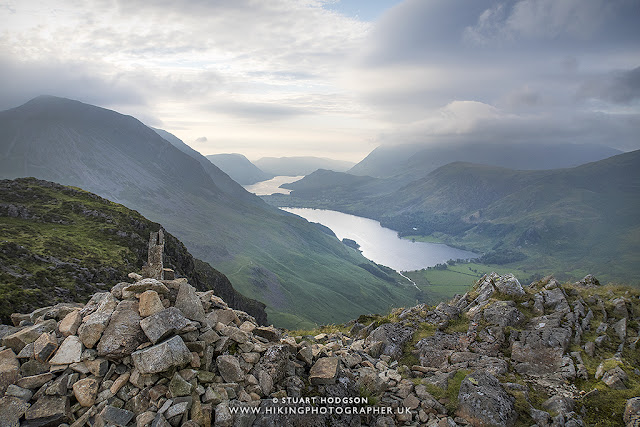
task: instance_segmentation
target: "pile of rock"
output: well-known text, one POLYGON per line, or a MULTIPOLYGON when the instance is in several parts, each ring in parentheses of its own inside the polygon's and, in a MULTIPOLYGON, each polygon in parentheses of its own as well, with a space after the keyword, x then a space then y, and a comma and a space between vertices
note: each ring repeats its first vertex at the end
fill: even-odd
MULTIPOLYGON (((344 421, 360 419, 360 415, 332 414, 278 414, 272 409, 277 400, 300 408, 300 403, 286 399, 313 395, 340 398, 359 396, 362 390, 385 394, 383 402, 393 408, 406 407, 419 410, 424 421, 447 412, 424 388, 414 390, 411 381, 402 378, 390 356, 375 354, 379 341, 368 347, 363 339, 353 340, 341 334, 323 335, 299 343, 272 327, 261 327, 246 313, 232 309, 211 292, 197 292, 185 279, 157 280, 130 274, 136 283, 118 283, 110 292, 96 293, 85 306, 62 304, 12 316, 15 327, 4 327, 0 357, 0 416, 1 425, 44 426, 73 425, 157 426, 168 425, 285 425, 293 420, 332 418, 344 421), (235 413, 234 408, 260 408, 255 412, 235 413)), ((392 417, 370 416, 368 422, 397 422, 392 417)), ((410 414, 397 414, 398 420, 411 421, 410 414)))
MULTIPOLYGON (((62 304, 12 316, 13 326, 0 326, 0 426, 211 426, 361 425, 382 426, 405 425, 447 426, 484 425, 512 426, 524 410, 537 425, 584 426, 577 403, 581 392, 571 383, 576 378, 600 380, 613 389, 626 388, 631 374, 620 353, 626 348, 637 348, 637 332, 627 326, 637 311, 629 299, 592 297, 584 299, 549 278, 525 288, 512 276, 487 275, 467 294, 433 308, 421 304, 370 324, 350 322, 350 331, 297 337, 272 327, 260 327, 249 314, 231 309, 212 292, 197 292, 186 279, 160 280, 130 274, 133 283, 117 283, 110 292, 96 293, 86 305, 62 304), (581 358, 601 351, 616 345, 619 353, 602 362, 591 378, 581 358), (546 389, 550 398, 537 408, 528 397, 531 387, 546 389), (596 339, 584 340, 585 332, 595 332, 596 339), (572 344, 580 345, 583 351, 570 351, 572 344)), ((624 417, 631 423, 640 419, 640 400, 629 400, 624 417)), ((584 286, 596 286, 590 278, 584 286)))

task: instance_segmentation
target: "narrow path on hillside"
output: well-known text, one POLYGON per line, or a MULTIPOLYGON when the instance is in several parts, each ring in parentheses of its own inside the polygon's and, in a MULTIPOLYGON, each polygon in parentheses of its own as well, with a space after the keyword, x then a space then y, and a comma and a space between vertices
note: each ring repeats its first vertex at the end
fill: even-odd
POLYGON ((226 275, 228 276, 232 276, 237 274, 243 269, 253 264, 252 260, 251 262, 250 260, 249 263, 240 267, 236 272, 226 275))

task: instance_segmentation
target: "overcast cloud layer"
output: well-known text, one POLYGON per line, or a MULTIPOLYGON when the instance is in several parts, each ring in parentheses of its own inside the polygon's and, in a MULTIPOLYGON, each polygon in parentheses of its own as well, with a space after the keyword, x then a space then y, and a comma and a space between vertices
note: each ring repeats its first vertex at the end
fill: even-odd
POLYGON ((408 0, 404 1, 254 0, 162 0, 151 2, 140 0, 68 0, 64 2, 21 0, 0 4, 0 109, 12 108, 40 94, 51 94, 80 100, 134 115, 148 124, 169 130, 203 153, 240 152, 254 159, 262 156, 313 155, 359 160, 380 143, 437 142, 455 140, 497 140, 532 143, 544 141, 599 143, 626 150, 640 148, 640 32, 636 20, 640 13, 638 0, 408 0))

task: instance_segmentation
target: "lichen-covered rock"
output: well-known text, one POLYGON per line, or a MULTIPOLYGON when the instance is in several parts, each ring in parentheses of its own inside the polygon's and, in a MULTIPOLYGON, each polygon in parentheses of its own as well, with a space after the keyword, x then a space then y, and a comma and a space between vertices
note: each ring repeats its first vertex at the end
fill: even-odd
POLYGON ((402 355, 404 346, 412 337, 415 330, 397 323, 387 323, 380 326, 371 332, 365 341, 366 344, 370 344, 376 341, 382 342, 382 354, 388 355, 395 360, 399 359, 402 355))
POLYGON ((159 294, 165 295, 169 293, 169 289, 161 281, 151 278, 145 278, 123 288, 123 293, 127 292, 135 294, 137 293, 141 294, 147 291, 153 291, 159 294))
POLYGON ((340 360, 336 357, 324 357, 319 359, 318 359, 309 372, 309 379, 311 384, 315 385, 334 384, 339 373, 340 365, 340 360))
POLYGON ((572 412, 575 408, 575 401, 571 398, 559 395, 554 395, 542 403, 542 407, 548 411, 552 413, 556 413, 564 415, 572 412))
POLYGON ((73 384, 73 392, 76 399, 81 406, 87 407, 91 407, 95 402, 99 388, 99 382, 94 378, 85 378, 78 381, 73 384))
POLYGON ((58 348, 58 343, 56 339, 55 333, 52 334, 48 333, 43 333, 34 343, 33 351, 36 360, 42 363, 46 363, 52 356, 58 348))
POLYGON ((93 348, 100 339, 110 320, 113 310, 109 311, 97 311, 88 316, 79 327, 77 331, 79 337, 83 344, 87 348, 93 348))
POLYGON ((180 285, 176 299, 175 307, 179 309, 183 313, 186 318, 203 323, 205 322, 205 312, 200 298, 197 296, 195 288, 186 282, 180 283, 180 285))
POLYGON ((73 335, 67 337, 62 343, 53 357, 49 362, 52 365, 67 365, 81 361, 83 345, 78 336, 73 335))
POLYGON ((157 292, 153 290, 147 290, 140 295, 139 302, 139 312, 141 317, 147 317, 155 314, 161 311, 165 308, 163 305, 157 292))
POLYGON ((522 312, 516 308, 516 305, 514 301, 497 301, 494 303, 487 306, 483 311, 483 318, 490 324, 496 325, 504 327, 509 326, 517 326, 524 322, 526 318, 522 312))
MULTIPOLYGON (((20 363, 17 358, 16 355, 12 349, 8 348, 1 351, 0 352, 0 365, 10 365, 14 366, 18 368, 20 367, 20 363)), ((32 352, 31 355, 33 354, 32 352)))
POLYGON ((6 396, 0 399, 0 425, 7 427, 20 427, 20 420, 30 406, 25 400, 11 396, 6 396))
POLYGON ((515 368, 520 374, 535 375, 550 375, 559 373, 565 363, 563 356, 569 346, 572 333, 571 329, 559 327, 559 321, 556 317, 544 316, 530 320, 530 328, 519 332, 517 341, 512 344, 511 358, 516 364, 515 368))
POLYGON ((500 383, 495 377, 484 371, 477 371, 464 378, 459 389, 457 414, 473 425, 484 426, 494 426, 509 427, 515 425, 517 418, 517 413, 515 409, 514 400, 504 389, 500 383))
POLYGON ((70 313, 68 313, 58 325, 58 329, 62 336, 66 337, 77 333, 78 328, 81 324, 82 320, 82 316, 79 310, 75 310, 70 313))
POLYGON ((238 382, 244 380, 244 374, 241 368, 238 360, 235 356, 231 355, 223 355, 218 357, 216 361, 218 370, 225 381, 230 382, 238 382))
POLYGON ((41 323, 31 326, 23 328, 12 334, 5 336, 2 340, 2 345, 11 348, 15 353, 19 353, 26 345, 34 342, 44 333, 54 331, 57 325, 56 321, 52 319, 49 319, 41 323))
POLYGON ((286 345, 276 344, 267 348, 264 352, 258 364, 254 368, 252 372, 256 372, 263 370, 267 372, 275 383, 282 381, 286 375, 286 369, 288 362, 290 353, 286 345))
POLYGON ((588 287, 596 287, 600 286, 600 282, 591 274, 587 275, 583 279, 578 282, 575 283, 578 285, 588 287))
POLYGON ((190 324, 189 320, 185 317, 181 311, 175 307, 170 307, 145 318, 140 321, 140 326, 150 341, 154 344, 161 340, 179 332, 190 324))
POLYGON ((57 396, 43 395, 33 404, 28 408, 25 414, 25 418, 26 422, 21 425, 28 426, 58 426, 64 423, 68 423, 71 421, 70 402, 69 398, 65 396, 57 396))
POLYGON ((139 350, 131 354, 132 359, 137 370, 142 374, 152 374, 166 371, 171 368, 182 366, 190 362, 192 357, 191 353, 180 336, 174 336, 168 340, 151 347, 139 350))
POLYGON ((119 302, 111 317, 108 325, 102 335, 97 347, 98 355, 111 359, 121 358, 131 354, 141 344, 145 341, 146 337, 140 325, 141 318, 139 314, 138 305, 138 301, 125 300, 119 302))
POLYGON ((20 371, 18 367, 8 364, 0 365, 0 395, 4 395, 5 392, 10 385, 16 383, 20 377, 20 371))
POLYGON ((625 384, 628 379, 628 376, 623 369, 617 366, 612 369, 608 370, 602 377, 602 381, 610 388, 618 390, 622 390, 627 388, 626 384, 625 384))
POLYGON ((522 286, 516 277, 512 274, 508 274, 500 276, 493 272, 490 276, 495 286, 500 293, 514 297, 517 297, 525 295, 525 292, 522 286))
POLYGON ((635 398, 628 399, 626 403, 623 418, 624 421, 627 426, 637 426, 640 422, 640 397, 633 397, 635 398))

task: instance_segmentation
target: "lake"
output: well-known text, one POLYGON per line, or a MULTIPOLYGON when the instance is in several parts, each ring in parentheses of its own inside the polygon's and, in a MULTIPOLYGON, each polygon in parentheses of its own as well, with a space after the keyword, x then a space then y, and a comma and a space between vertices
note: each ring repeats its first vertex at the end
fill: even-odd
POLYGON ((269 180, 263 181, 250 185, 243 186, 246 190, 259 196, 263 195, 280 194, 289 194, 291 190, 279 188, 280 185, 297 181, 303 178, 305 176, 277 176, 269 180))
POLYGON ((382 227, 378 221, 330 210, 303 208, 285 208, 280 209, 299 215, 311 222, 317 222, 330 228, 340 240, 344 238, 355 240, 360 246, 363 256, 379 264, 385 265, 398 271, 405 271, 418 270, 454 259, 467 259, 479 257, 475 253, 450 247, 444 244, 435 243, 417 242, 399 238, 396 231, 382 227))

